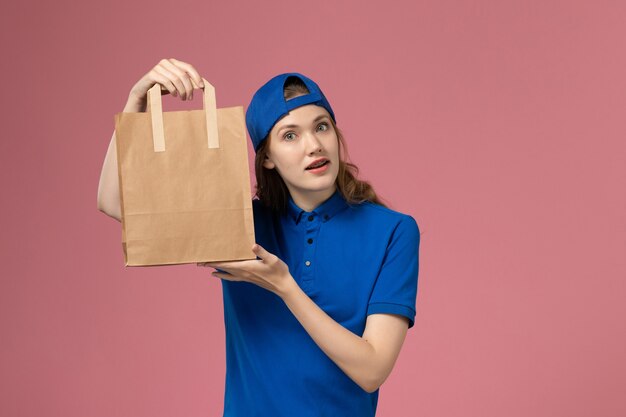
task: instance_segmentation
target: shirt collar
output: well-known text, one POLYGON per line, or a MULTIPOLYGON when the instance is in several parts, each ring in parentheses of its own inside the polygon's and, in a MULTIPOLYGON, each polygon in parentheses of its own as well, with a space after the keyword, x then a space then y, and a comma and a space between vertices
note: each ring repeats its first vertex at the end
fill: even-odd
POLYGON ((332 196, 322 203, 311 212, 307 212, 296 205, 290 194, 288 200, 288 214, 293 220, 297 225, 302 217, 313 214, 318 216, 324 222, 328 221, 337 213, 348 206, 347 203, 339 191, 337 188, 332 196))

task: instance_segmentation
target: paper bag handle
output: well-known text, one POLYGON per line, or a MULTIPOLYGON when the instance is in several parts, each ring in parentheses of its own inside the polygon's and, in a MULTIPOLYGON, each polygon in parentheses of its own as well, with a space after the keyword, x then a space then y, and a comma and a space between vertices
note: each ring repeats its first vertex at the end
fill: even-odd
MULTIPOLYGON (((148 90, 147 103, 147 111, 151 114, 154 152, 165 152, 165 145, 161 91, 166 89, 161 84, 157 83, 148 90)), ((203 109, 205 114, 208 148, 219 148, 219 141, 217 123, 217 112, 215 90, 214 86, 208 82, 205 78, 201 78, 204 84, 203 91, 203 109)), ((195 81, 191 80, 194 88, 199 88, 195 81)))

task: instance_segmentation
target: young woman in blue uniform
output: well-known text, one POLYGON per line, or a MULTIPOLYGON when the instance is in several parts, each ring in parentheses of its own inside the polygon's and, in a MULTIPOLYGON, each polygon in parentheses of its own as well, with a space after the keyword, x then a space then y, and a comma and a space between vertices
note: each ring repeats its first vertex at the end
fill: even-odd
MULTIPOLYGON (((215 276, 221 278, 223 292, 227 366, 224 406, 224 417, 276 416, 297 417, 344 416, 367 417, 375 415, 380 387, 392 371, 407 332, 414 324, 417 287, 420 232, 414 217, 390 209, 382 204, 369 184, 356 178, 357 167, 344 160, 344 141, 331 106, 317 84, 301 73, 285 73, 272 78, 255 93, 246 113, 246 124, 255 149, 256 197, 253 201, 257 260, 197 264, 216 268, 215 276)), ((149 72, 133 89, 139 97, 158 81, 185 100, 192 92, 191 79, 201 86, 201 77, 191 65, 175 60, 167 60, 158 71, 149 72)), ((98 208, 110 215, 120 214, 106 204, 107 187, 115 187, 101 177, 98 208)))

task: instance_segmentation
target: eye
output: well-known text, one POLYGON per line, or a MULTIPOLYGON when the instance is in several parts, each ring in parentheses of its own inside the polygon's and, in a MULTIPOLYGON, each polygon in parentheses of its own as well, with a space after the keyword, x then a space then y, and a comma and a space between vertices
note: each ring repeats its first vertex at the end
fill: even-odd
POLYGON ((294 132, 290 132, 286 133, 283 137, 285 139, 289 140, 289 138, 287 138, 291 135, 294 135, 294 132))
POLYGON ((320 126, 324 126, 325 128, 321 131, 325 131, 329 129, 328 123, 327 122, 323 122, 319 124, 318 127, 319 128, 320 126))

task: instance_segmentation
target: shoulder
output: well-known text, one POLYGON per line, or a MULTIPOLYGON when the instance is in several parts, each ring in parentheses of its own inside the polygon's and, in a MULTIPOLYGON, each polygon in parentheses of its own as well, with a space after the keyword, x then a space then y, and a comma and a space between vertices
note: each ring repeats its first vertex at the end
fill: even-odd
POLYGON ((377 223, 386 225, 387 228, 398 229, 410 233, 418 235, 420 233, 418 224, 414 217, 408 214, 404 213, 367 201, 352 207, 358 207, 357 210, 362 212, 362 214, 372 221, 376 221, 377 223))

